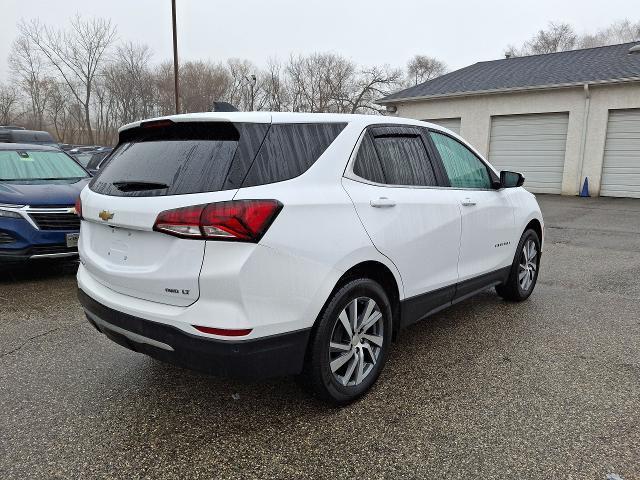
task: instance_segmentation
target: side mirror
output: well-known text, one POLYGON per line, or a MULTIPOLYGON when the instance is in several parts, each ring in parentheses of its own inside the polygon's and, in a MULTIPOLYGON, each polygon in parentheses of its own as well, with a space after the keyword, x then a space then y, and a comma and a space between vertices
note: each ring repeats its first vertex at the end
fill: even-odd
POLYGON ((510 188, 519 187, 523 185, 525 180, 524 176, 520 173, 509 171, 500 171, 500 183, 502 188, 510 188))

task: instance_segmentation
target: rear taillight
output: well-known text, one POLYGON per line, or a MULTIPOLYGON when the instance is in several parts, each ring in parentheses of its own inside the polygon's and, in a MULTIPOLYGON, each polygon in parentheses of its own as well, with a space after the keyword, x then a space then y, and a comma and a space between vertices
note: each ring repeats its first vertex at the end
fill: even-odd
POLYGON ((235 200, 208 204, 185 207, 164 211, 159 214, 154 225, 154 230, 183 238, 255 242, 259 241, 283 207, 278 200, 235 200))
POLYGON ((82 208, 81 201, 80 197, 78 197, 75 203, 75 208, 74 206, 75 212, 79 218, 82 218, 82 208))

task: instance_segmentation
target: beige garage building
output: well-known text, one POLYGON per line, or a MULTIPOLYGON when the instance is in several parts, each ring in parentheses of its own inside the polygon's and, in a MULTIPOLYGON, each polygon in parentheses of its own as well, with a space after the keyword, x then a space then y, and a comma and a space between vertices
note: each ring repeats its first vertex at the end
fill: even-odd
POLYGON ((380 100, 388 111, 401 116, 438 123, 461 135, 470 142, 498 168, 519 171, 526 176, 525 186, 533 192, 576 195, 588 177, 591 196, 599 195, 640 198, 640 43, 628 43, 603 47, 481 62, 393 94, 380 100))

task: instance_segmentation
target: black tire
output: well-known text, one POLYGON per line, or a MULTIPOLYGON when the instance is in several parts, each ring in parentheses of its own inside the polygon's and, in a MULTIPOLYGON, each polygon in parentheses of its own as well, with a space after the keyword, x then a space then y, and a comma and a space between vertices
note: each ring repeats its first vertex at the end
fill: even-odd
MULTIPOLYGON (((392 309, 387 295, 382 287, 376 282, 366 277, 350 281, 339 289, 329 298, 318 319, 315 331, 309 346, 308 360, 304 374, 306 382, 320 399, 336 405, 346 405, 357 399, 367 392, 376 381, 386 361, 392 337, 392 309), (371 328, 376 331, 375 340, 382 338, 382 345, 378 347, 360 335, 368 335, 365 331, 354 334, 357 344, 347 343, 349 340, 337 341, 335 336, 341 333, 340 329, 344 328, 339 316, 356 300, 357 310, 356 320, 364 316, 367 310, 361 311, 360 306, 369 305, 368 300, 374 300, 375 304, 374 313, 379 311, 382 316, 371 328), (344 372, 342 379, 346 378, 352 362, 356 362, 356 370, 360 371, 360 362, 365 365, 365 358, 371 361, 372 365, 360 383, 355 384, 357 373, 353 384, 344 385, 336 377, 341 372, 340 368, 334 373, 331 368, 331 361, 349 352, 334 351, 330 352, 330 344, 333 339, 334 343, 343 343, 354 351, 350 359, 342 368, 344 372), (374 349, 377 353, 374 360, 374 349)), ((342 334, 347 334, 346 329, 342 334)))
POLYGON ((509 274, 508 280, 504 283, 496 286, 496 290, 499 295, 506 300, 520 302, 526 300, 531 294, 535 287, 539 273, 540 261, 541 254, 540 247, 540 240, 537 233, 533 229, 528 229, 523 234, 519 242, 509 274), (523 251, 524 247, 531 240, 535 246, 536 252, 534 259, 535 269, 532 273, 532 278, 530 278, 530 284, 524 289, 520 282, 519 275, 522 273, 520 269, 521 264, 526 264, 523 251))

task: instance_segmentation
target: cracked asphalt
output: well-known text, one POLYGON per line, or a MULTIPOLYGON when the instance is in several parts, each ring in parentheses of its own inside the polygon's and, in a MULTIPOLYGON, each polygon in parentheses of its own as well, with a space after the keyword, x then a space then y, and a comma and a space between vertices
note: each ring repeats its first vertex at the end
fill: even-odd
POLYGON ((75 264, 33 264, 27 269, 0 270, 0 479, 45 478, 290 478, 603 479, 610 473, 626 480, 640 479, 640 200, 539 196, 546 222, 546 242, 540 279, 532 298, 521 304, 508 304, 491 290, 407 329, 393 346, 391 357, 375 389, 361 401, 344 409, 329 408, 308 396, 290 377, 251 384, 213 378, 163 364, 120 347, 96 332, 84 319, 75 296, 75 264))

